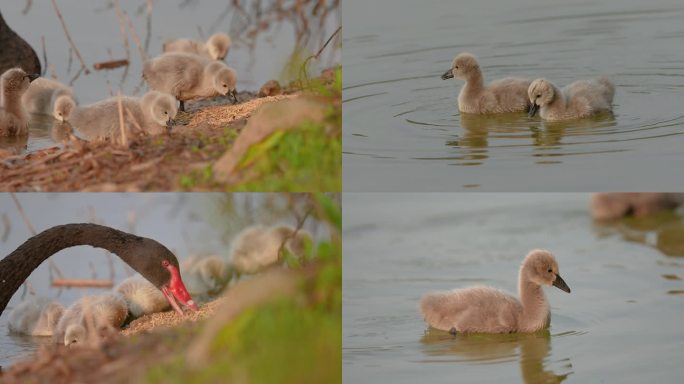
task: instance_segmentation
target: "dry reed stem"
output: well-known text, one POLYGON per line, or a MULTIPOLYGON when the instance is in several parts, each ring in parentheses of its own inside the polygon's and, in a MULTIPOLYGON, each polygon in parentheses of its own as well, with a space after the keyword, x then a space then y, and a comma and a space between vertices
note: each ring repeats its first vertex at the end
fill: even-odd
POLYGON ((91 279, 54 279, 51 285, 54 287, 80 287, 103 288, 109 288, 113 287, 113 280, 91 279))
POLYGON ((56 3, 56 0, 52 0, 53 7, 60 21, 66 36, 71 46, 77 57, 80 61, 82 70, 84 70, 87 76, 90 72, 86 65, 84 60, 75 45, 69 33, 66 25, 62 15, 56 3))
POLYGON ((147 60, 147 56, 142 45, 134 26, 131 19, 127 13, 127 12, 123 11, 124 18, 126 19, 128 24, 129 30, 134 41, 139 51, 141 58, 143 62, 147 60))
POLYGON ((117 93, 118 112, 119 122, 120 126, 121 142, 124 147, 128 147, 128 143, 127 136, 124 124, 123 115, 123 111, 121 91, 119 90, 117 93))

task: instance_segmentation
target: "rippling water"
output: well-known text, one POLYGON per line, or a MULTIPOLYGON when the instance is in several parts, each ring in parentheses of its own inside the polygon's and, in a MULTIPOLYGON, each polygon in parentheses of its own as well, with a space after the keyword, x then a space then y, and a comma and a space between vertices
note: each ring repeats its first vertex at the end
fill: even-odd
POLYGON ((684 134, 684 50, 680 49, 684 34, 684 3, 678 0, 577 2, 532 0, 505 2, 490 0, 456 3, 446 0, 425 1, 419 6, 408 0, 377 0, 373 5, 380 13, 364 11, 366 3, 359 0, 346 0, 344 7, 344 165, 345 191, 485 190, 490 191, 560 191, 629 190, 646 185, 658 189, 681 189, 684 134), (486 81, 507 76, 534 78, 545 77, 561 87, 579 79, 604 75, 613 80, 617 87, 613 115, 552 124, 520 113, 491 116, 460 115, 455 103, 463 80, 441 80, 439 76, 447 70, 456 54, 469 51, 478 56, 486 81))
POLYGON ((684 302, 684 214, 667 213, 646 219, 629 219, 606 225, 593 224, 588 212, 589 196, 585 194, 366 194, 348 193, 344 195, 343 356, 343 382, 401 383, 506 382, 538 383, 543 382, 675 382, 684 375, 681 359, 684 349, 684 302), (418 303, 424 293, 481 284, 491 285, 516 293, 518 268, 524 255, 533 248, 548 248, 556 254, 561 274, 572 290, 571 295, 549 286, 545 291, 551 305, 552 317, 550 330, 533 334, 487 335, 453 335, 427 328, 419 312, 418 303))

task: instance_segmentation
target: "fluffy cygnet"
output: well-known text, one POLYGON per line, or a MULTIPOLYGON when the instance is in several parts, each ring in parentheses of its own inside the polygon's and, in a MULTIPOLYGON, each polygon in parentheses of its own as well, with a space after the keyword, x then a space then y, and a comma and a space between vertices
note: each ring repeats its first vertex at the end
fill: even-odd
POLYGON ((588 117, 599 113, 612 111, 612 103, 615 91, 615 87, 611 81, 603 78, 588 80, 581 80, 571 83, 560 91, 556 86, 546 79, 536 79, 530 85, 528 91, 529 101, 533 103, 528 116, 533 117, 539 109, 542 119, 554 121, 588 117))
POLYGON ((128 308, 125 301, 121 295, 113 293, 97 296, 87 296, 82 298, 68 308, 64 313, 58 324, 56 336, 57 340, 68 346, 75 344, 83 344, 97 340, 113 330, 119 329, 128 315, 128 308))
POLYGON ((169 40, 163 44, 163 53, 172 52, 181 52, 195 54, 211 60, 224 60, 228 53, 232 43, 230 37, 224 33, 215 33, 208 39, 206 43, 191 39, 183 39, 169 40))
POLYGON ((31 83, 27 91, 22 95, 22 103, 29 113, 51 115, 56 119, 63 122, 68 120, 70 114, 76 105, 72 89, 57 81, 44 78, 39 78, 31 83))
POLYGON ((8 326, 11 332, 35 336, 52 336, 64 311, 64 307, 60 304, 41 297, 31 297, 18 304, 12 311, 9 316, 8 326))
POLYGON ((486 87, 481 69, 475 57, 468 53, 460 53, 453 61, 451 68, 441 76, 443 80, 454 78, 465 80, 465 84, 461 89, 458 98, 458 107, 461 112, 481 114, 528 111, 530 106, 527 91, 530 84, 530 80, 518 78, 505 78, 493 81, 486 87))
POLYGON ((220 61, 210 61, 193 54, 181 53, 167 53, 145 62, 143 68, 143 77, 148 83, 151 89, 170 94, 180 101, 180 110, 185 111, 184 102, 189 100, 212 97, 220 95, 230 95, 236 104, 237 96, 236 86, 237 76, 235 71, 220 61))
POLYGON ((114 290, 122 295, 128 306, 128 310, 134 318, 153 313, 161 312, 167 309, 170 305, 160 290, 158 289, 147 280, 138 275, 123 280, 114 290))
POLYGON ((534 332, 548 327, 550 320, 550 308, 542 287, 552 285, 569 293, 570 289, 559 274, 557 262, 552 254, 545 250, 533 250, 525 258, 520 268, 518 289, 520 300, 500 290, 489 287, 474 287, 427 294, 421 299, 420 308, 425 320, 431 327, 451 332, 511 333, 516 332, 534 332))
MULTIPOLYGON (((142 99, 130 97, 122 97, 123 118, 126 131, 133 131, 139 127, 149 134, 159 134, 173 126, 177 108, 174 98, 170 95, 155 91, 151 91, 144 95, 142 99)), ((118 98, 113 97, 108 99, 85 106, 77 107, 71 115, 70 120, 72 126, 88 140, 120 137, 119 111, 118 98)))
POLYGON ((259 226, 249 227, 238 234, 231 245, 231 256, 232 264, 237 271, 241 273, 254 273, 266 267, 276 264, 279 260, 279 252, 281 245, 285 241, 285 248, 291 253, 296 256, 301 257, 304 252, 304 245, 307 241, 311 241, 311 236, 306 230, 301 230, 292 238, 295 228, 285 225, 271 227, 259 226))
POLYGON ((684 203, 684 194, 680 193, 597 193, 592 195, 591 206, 592 217, 597 220, 611 220, 629 216, 641 217, 650 215, 660 211, 674 209, 684 203))
POLYGON ((21 101, 22 96, 28 89, 31 81, 35 80, 40 75, 34 74, 27 74, 22 69, 14 68, 7 71, 0 76, 0 136, 24 136, 28 135, 28 130, 29 116, 21 101))
POLYGON ((199 298, 198 300, 203 301, 220 293, 225 287, 231 279, 231 271, 227 263, 220 256, 210 256, 206 257, 192 257, 183 261, 181 264, 182 275, 187 289, 193 298, 199 298))

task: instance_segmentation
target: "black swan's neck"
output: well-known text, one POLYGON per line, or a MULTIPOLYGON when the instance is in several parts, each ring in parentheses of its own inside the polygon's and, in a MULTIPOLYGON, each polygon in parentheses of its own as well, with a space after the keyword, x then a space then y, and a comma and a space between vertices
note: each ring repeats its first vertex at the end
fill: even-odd
POLYGON ((89 245, 94 247, 103 248, 118 255, 121 259, 130 265, 132 255, 127 251, 135 243, 142 243, 146 239, 108 227, 95 224, 67 224, 53 227, 42 232, 30 238, 10 254, 0 261, 0 313, 2 313, 13 295, 30 274, 44 261, 52 255, 63 249, 80 245, 89 245))

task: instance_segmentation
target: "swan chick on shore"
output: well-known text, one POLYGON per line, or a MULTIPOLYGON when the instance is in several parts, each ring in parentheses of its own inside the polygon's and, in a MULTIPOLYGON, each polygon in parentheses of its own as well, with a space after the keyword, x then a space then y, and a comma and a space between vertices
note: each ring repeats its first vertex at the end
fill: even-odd
POLYGON ((231 246, 231 261, 234 268, 241 273, 254 273, 279 262, 279 251, 281 246, 285 241, 285 248, 294 255, 299 257, 303 256, 306 241, 311 241, 311 234, 304 230, 300 230, 293 236, 296 228, 286 225, 281 225, 273 227, 268 227, 257 225, 248 228, 239 233, 235 238, 231 246))
POLYGON ((140 275, 135 275, 124 280, 115 287, 115 292, 121 294, 126 302, 128 310, 133 317, 137 318, 147 314, 161 312, 169 308, 169 303, 165 298, 161 291, 140 275))
POLYGON ((465 113, 482 114, 513 112, 527 112, 531 105, 526 94, 531 81, 527 79, 509 77, 492 81, 489 85, 485 86, 483 75, 476 58, 471 53, 461 53, 455 57, 449 70, 442 75, 443 80, 454 78, 465 80, 458 97, 458 110, 465 113))
POLYGON ((70 114, 76 106, 73 90, 69 87, 57 81, 45 78, 38 78, 31 82, 29 88, 22 96, 22 102, 28 113, 37 114, 51 115, 56 119, 63 122, 68 120, 70 114))
POLYGON ((570 294, 570 289, 559 274, 558 265, 553 255, 547 250, 533 250, 525 258, 519 270, 518 288, 520 300, 500 290, 490 287, 473 287, 441 292, 435 292, 425 295, 420 302, 420 310, 425 320, 431 327, 453 333, 468 333, 472 332, 495 333, 534 332, 548 327, 550 322, 550 308, 542 287, 552 285, 570 294))
POLYGON ((8 137, 13 136, 24 136, 28 135, 28 130, 29 116, 21 100, 22 96, 28 89, 31 82, 40 76, 36 74, 28 74, 21 69, 17 68, 6 70, 0 77, 0 137, 4 136, 8 137))
POLYGON ((230 95, 234 103, 238 101, 236 88, 237 76, 236 71, 219 61, 210 61, 193 54, 183 53, 167 53, 155 58, 145 61, 143 68, 143 76, 151 89, 173 95, 180 103, 179 111, 185 111, 184 102, 190 100, 213 97, 221 95, 230 95))
POLYGON ((52 336, 64 311, 64 307, 60 304, 41 297, 30 297, 17 305, 12 311, 9 316, 8 325, 10 331, 16 333, 34 336, 52 336))
POLYGON ((610 80, 603 78, 580 80, 572 83, 560 90, 552 83, 545 79, 536 79, 530 85, 528 91, 529 101, 533 103, 528 116, 533 117, 538 110, 542 119, 552 121, 585 118, 603 112, 612 112, 612 103, 615 91, 615 86, 610 80))
POLYGON ((185 260, 180 264, 186 287, 193 298, 197 297, 199 301, 207 301, 210 297, 221 293, 232 277, 231 269, 225 260, 218 256, 209 256, 203 257, 195 256, 185 260))
POLYGON ((181 52, 195 54, 211 60, 224 60, 230 49, 232 42, 229 36, 224 33, 219 32, 214 34, 208 39, 206 43, 191 39, 181 39, 169 40, 163 44, 163 52, 181 52))
MULTIPOLYGON (((149 91, 141 99, 132 97, 121 97, 124 124, 126 131, 135 131, 139 127, 149 134, 160 134, 173 127, 177 109, 174 98, 170 95, 155 91, 149 91)), ((70 120, 72 126, 88 140, 115 138, 119 137, 120 133, 119 110, 118 97, 114 97, 84 106, 77 107, 71 115, 70 120)))

